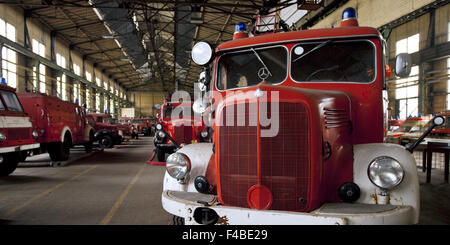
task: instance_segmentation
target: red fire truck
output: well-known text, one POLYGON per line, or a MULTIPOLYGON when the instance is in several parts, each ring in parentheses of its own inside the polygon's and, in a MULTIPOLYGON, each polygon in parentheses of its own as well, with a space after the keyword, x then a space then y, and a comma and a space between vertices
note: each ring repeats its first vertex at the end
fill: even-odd
POLYGON ((68 159, 70 154, 70 148, 76 145, 84 145, 87 153, 91 151, 94 138, 94 129, 87 123, 85 110, 80 106, 74 103, 64 101, 54 96, 48 95, 41 93, 17 93, 26 113, 32 118, 33 127, 37 132, 38 136, 36 141, 40 143, 40 151, 34 153, 41 153, 48 152, 52 161, 63 161, 68 159))
POLYGON ((95 123, 95 129, 94 140, 99 142, 100 148, 110 148, 121 143, 125 138, 130 136, 129 126, 126 125, 116 124, 114 120, 110 114, 104 113, 92 113, 88 115, 95 123))
POLYGON ((136 130, 138 134, 142 134, 145 136, 150 136, 152 133, 152 129, 154 125, 155 121, 153 118, 135 118, 133 119, 132 120, 133 128, 136 130))
MULTIPOLYGON (((191 52, 194 63, 205 66, 206 78, 202 85, 210 89, 209 93, 214 100, 199 103, 210 103, 213 122, 213 142, 187 145, 167 157, 162 198, 163 209, 190 224, 413 224, 418 222, 420 206, 419 185, 416 163, 411 153, 417 143, 408 148, 400 145, 383 143, 387 109, 384 105, 386 61, 385 54, 386 45, 377 29, 358 26, 355 9, 349 8, 344 11, 341 27, 282 32, 275 29, 270 33, 253 32, 254 37, 248 37, 244 22, 237 25, 234 39, 219 45, 215 50, 206 42, 196 43, 191 52)), ((405 78, 410 72, 410 58, 406 53, 397 56, 395 74, 405 78)), ((443 119, 436 116, 433 125, 442 125, 443 119)))
POLYGON ((30 118, 24 111, 22 106, 15 93, 15 89, 10 87, 5 84, 0 84, 0 176, 6 176, 12 173, 16 168, 23 155, 26 155, 26 152, 32 150, 39 148, 39 143, 36 142, 37 135, 37 131, 33 129, 30 118))
POLYGON ((159 162, 165 162, 165 153, 171 153, 187 144, 202 142, 205 142, 209 140, 208 133, 206 130, 202 117, 196 116, 192 110, 192 102, 170 102, 166 101, 161 107, 160 114, 160 119, 156 125, 156 130, 154 140, 156 155, 159 162), (176 107, 179 111, 174 111, 176 107))

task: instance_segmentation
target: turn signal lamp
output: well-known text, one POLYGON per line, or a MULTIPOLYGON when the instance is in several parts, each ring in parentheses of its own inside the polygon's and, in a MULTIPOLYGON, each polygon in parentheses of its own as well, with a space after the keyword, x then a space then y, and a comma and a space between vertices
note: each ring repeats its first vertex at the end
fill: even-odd
POLYGON ((392 65, 386 64, 385 67, 385 74, 386 78, 390 78, 392 73, 391 66, 392 65))
POLYGON ((342 14, 342 18, 340 26, 341 27, 358 26, 357 15, 357 13, 355 9, 351 7, 349 7, 344 10, 342 14))
POLYGON ((238 22, 235 26, 235 31, 233 37, 233 39, 246 38, 248 37, 248 34, 246 26, 244 22, 238 22))

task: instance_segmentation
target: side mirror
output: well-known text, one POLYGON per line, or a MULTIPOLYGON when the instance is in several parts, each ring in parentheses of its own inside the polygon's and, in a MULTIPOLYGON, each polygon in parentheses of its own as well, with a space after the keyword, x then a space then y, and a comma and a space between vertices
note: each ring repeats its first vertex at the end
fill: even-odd
POLYGON ((409 76, 411 71, 411 57, 409 54, 405 53, 401 53, 397 55, 395 65, 395 74, 399 77, 404 78, 409 76))

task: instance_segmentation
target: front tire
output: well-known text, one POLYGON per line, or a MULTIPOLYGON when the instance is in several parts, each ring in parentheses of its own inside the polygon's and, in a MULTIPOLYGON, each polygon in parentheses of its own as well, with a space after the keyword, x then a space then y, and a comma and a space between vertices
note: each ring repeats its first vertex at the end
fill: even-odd
POLYGON ((51 144, 49 150, 49 154, 52 161, 65 161, 69 159, 71 143, 70 137, 69 136, 65 136, 67 137, 64 137, 64 141, 51 144))
POLYGON ((111 148, 113 146, 113 142, 112 138, 108 135, 104 135, 100 137, 99 142, 100 147, 104 149, 105 148, 111 148))
POLYGON ((12 153, 8 153, 0 156, 2 159, 0 163, 0 176, 7 176, 13 172, 16 169, 19 162, 19 158, 18 154, 12 153))

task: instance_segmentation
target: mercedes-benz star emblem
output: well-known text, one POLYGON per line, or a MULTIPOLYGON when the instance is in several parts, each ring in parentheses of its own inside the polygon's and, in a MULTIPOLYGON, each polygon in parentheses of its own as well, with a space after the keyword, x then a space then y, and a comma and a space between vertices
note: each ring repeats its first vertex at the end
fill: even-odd
POLYGON ((258 71, 258 77, 263 80, 267 79, 269 77, 269 73, 267 69, 263 67, 264 68, 260 68, 258 71))

